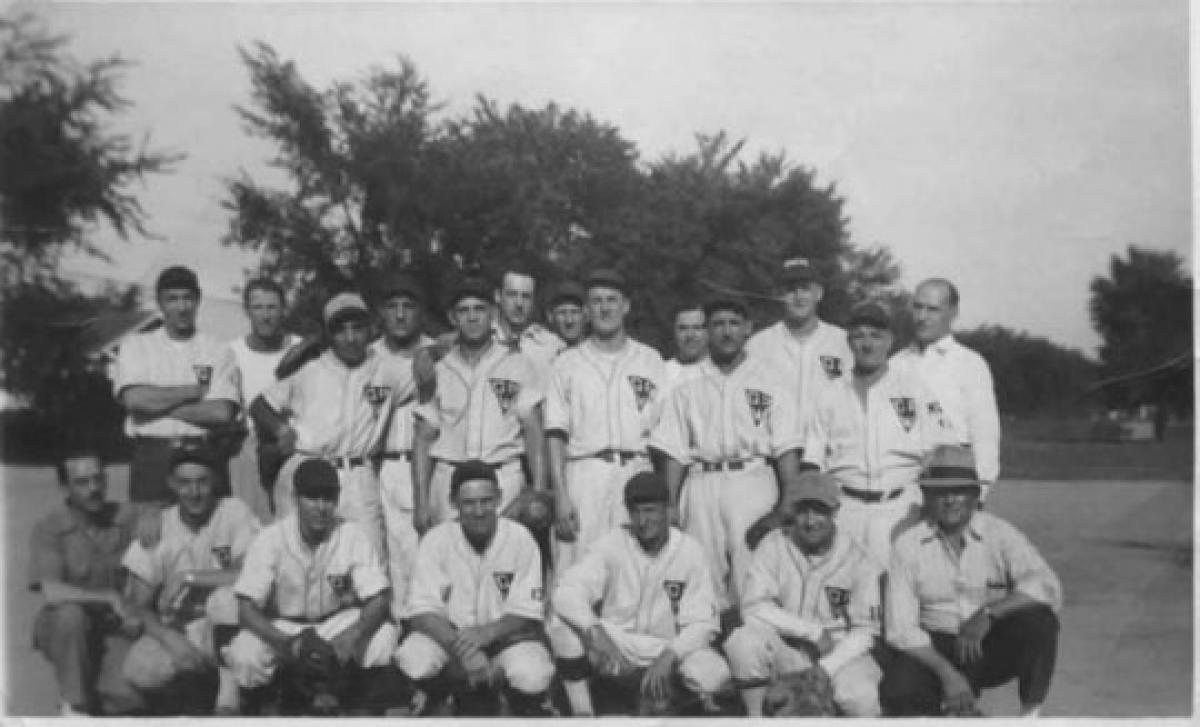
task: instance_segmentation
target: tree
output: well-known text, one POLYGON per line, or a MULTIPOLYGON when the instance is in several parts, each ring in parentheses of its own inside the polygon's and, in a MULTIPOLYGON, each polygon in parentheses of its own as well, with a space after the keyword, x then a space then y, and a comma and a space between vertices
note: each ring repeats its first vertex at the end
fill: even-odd
POLYGON ((993 377, 999 411, 1009 415, 1058 415, 1077 414, 1086 408, 1085 392, 1096 378, 1097 366, 1079 351, 1062 347, 1044 338, 998 326, 991 325, 956 333, 956 337, 965 345, 979 352, 989 364, 993 377))

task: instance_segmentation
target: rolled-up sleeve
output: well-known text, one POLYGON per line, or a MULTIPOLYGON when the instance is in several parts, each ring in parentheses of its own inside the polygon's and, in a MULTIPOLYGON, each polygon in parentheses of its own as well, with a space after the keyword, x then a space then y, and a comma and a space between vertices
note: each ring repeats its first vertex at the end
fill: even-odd
POLYGON ((342 527, 348 528, 350 557, 353 564, 351 580, 356 596, 364 602, 391 586, 380 555, 370 541, 367 535, 356 523, 343 523, 342 527))
POLYGON ((556 361, 552 372, 546 394, 544 410, 545 428, 547 432, 558 431, 570 437, 570 416, 569 407, 570 401, 569 376, 560 363, 561 359, 556 361))
POLYGON ((113 377, 113 387, 114 395, 119 399, 124 389, 130 386, 144 383, 149 380, 148 367, 151 357, 141 350, 140 336, 129 336, 122 343, 118 351, 113 377))
POLYGON ((558 580, 558 584, 553 594, 552 605, 556 613, 563 621, 580 630, 586 630, 599 622, 593 606, 603 595, 607 574, 607 554, 602 545, 598 542, 585 557, 568 568, 558 580))
POLYGON ((419 546, 405 611, 408 618, 423 614, 435 614, 444 616, 448 614, 446 599, 451 587, 449 576, 438 555, 450 547, 444 538, 437 537, 443 531, 435 530, 422 539, 419 546))
POLYGON ((150 551, 144 548, 136 541, 130 545, 123 558, 121 564, 127 571, 149 585, 158 586, 162 584, 164 575, 160 560, 157 556, 160 545, 150 551))
POLYGON ((1004 554, 1015 591, 1046 605, 1056 612, 1061 610, 1063 599, 1062 587, 1058 577, 1027 538, 1013 527, 1007 526, 1002 529, 1004 554))
POLYGON ((520 549, 519 562, 523 564, 518 571, 510 588, 508 596, 505 600, 504 613, 542 622, 545 613, 541 558, 536 543, 527 532, 519 532, 522 544, 520 549))
POLYGON ((211 381, 206 399, 211 400, 226 400, 239 405, 243 405, 241 398, 241 372, 237 365, 235 356, 229 346, 222 346, 217 356, 211 381))

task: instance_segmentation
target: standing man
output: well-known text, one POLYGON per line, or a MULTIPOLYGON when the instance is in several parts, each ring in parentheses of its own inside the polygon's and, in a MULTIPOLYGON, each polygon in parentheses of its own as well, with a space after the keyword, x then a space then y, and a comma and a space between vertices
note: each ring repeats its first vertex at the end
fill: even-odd
POLYGON ((785 477, 780 507, 789 520, 786 526, 767 535, 755 551, 741 606, 745 624, 732 633, 724 645, 750 717, 761 716, 768 685, 788 673, 811 668, 821 670, 832 682, 836 703, 844 714, 855 717, 880 717, 878 685, 882 672, 870 653, 880 629, 879 568, 853 539, 838 530, 834 519, 839 506, 839 486, 833 476, 812 472, 785 477))
POLYGON ((544 594, 541 559, 535 540, 523 526, 498 515, 500 492, 496 469, 481 461, 469 461, 455 467, 449 489, 460 518, 436 526, 421 539, 408 604, 408 615, 412 630, 394 654, 394 662, 407 677, 429 688, 429 681, 448 671, 469 688, 453 690, 460 699, 473 692, 487 703, 492 685, 505 683, 510 707, 516 716, 540 716, 554 670, 543 640, 544 594))
POLYGON ((33 645, 52 664, 59 687, 61 716, 85 716, 91 714, 124 714, 144 706, 142 699, 121 676, 121 668, 137 630, 128 616, 118 587, 122 556, 132 541, 136 527, 135 508, 105 499, 107 484, 103 459, 94 451, 81 449, 69 452, 55 465, 64 501, 35 525, 31 542, 29 582, 31 590, 40 591, 44 601, 34 623, 33 645))
POLYGON ((588 681, 594 663, 599 667, 604 693, 619 690, 625 685, 637 687, 639 714, 669 715, 680 705, 673 682, 680 681, 687 690, 712 707, 714 695, 728 687, 731 678, 725 661, 710 645, 719 630, 715 596, 703 548, 693 538, 670 526, 670 494, 664 481, 653 472, 640 472, 629 479, 624 488, 624 501, 630 525, 613 529, 597 541, 590 552, 560 577, 552 602, 556 617, 547 629, 574 717, 594 715, 588 681))
MULTIPOLYGON (((240 375, 240 401, 249 404, 265 389, 276 381, 275 370, 287 352, 300 340, 283 329, 286 302, 283 288, 270 278, 257 278, 247 284, 243 293, 243 304, 251 329, 246 336, 233 340, 230 344, 240 375)), ((277 445, 266 432, 262 432, 250 421, 246 421, 248 430, 238 453, 230 462, 232 494, 247 504, 260 522, 271 522, 275 510, 271 490, 283 461, 277 445)))
POLYGON ((548 317, 552 331, 564 342, 566 349, 578 345, 587 335, 587 321, 584 309, 585 293, 582 287, 574 281, 565 281, 558 284, 552 291, 547 304, 548 317))
POLYGON ((817 311, 824 294, 824 287, 816 266, 805 258, 793 258, 783 262, 781 279, 777 292, 785 306, 782 320, 756 333, 746 346, 750 355, 766 359, 776 376, 788 377, 788 384, 795 389, 800 411, 806 416, 818 392, 846 376, 852 359, 844 330, 818 319, 817 311))
POLYGON ((951 327, 958 314, 959 292, 949 280, 931 277, 916 288, 912 303, 915 326, 915 342, 893 357, 896 363, 914 367, 941 404, 946 421, 952 429, 957 443, 971 448, 975 455, 982 484, 980 502, 986 500, 990 486, 997 481, 999 473, 999 447, 1001 432, 992 376, 987 362, 976 352, 960 344, 951 333, 951 327))
MULTIPOLYGON (((387 546, 386 556, 392 589, 392 615, 399 620, 406 598, 419 536, 413 524, 414 490, 412 475, 412 452, 416 398, 411 398, 396 409, 385 437, 380 457, 379 477, 387 546)), ((398 274, 387 281, 379 294, 376 311, 383 324, 383 336, 371 345, 383 362, 401 369, 401 377, 412 378, 413 357, 420 348, 432 345, 435 341, 423 333, 425 317, 425 294, 419 283, 410 275, 398 274)))
MULTIPOLYGON (((163 320, 161 328, 129 337, 120 347, 114 379, 114 394, 128 412, 124 431, 135 441, 130 468, 130 499, 135 502, 168 502, 173 496, 166 483, 170 452, 177 447, 214 446, 213 439, 231 427, 241 406, 237 365, 229 347, 196 330, 196 315, 202 294, 194 271, 178 266, 164 269, 156 281, 156 298, 163 320)), ((220 465, 219 493, 230 493, 227 462, 220 465)))
MULTIPOLYGON (((536 308, 536 282, 531 272, 525 268, 511 265, 502 272, 500 288, 495 292, 495 301, 499 309, 499 315, 495 317, 494 326, 496 342, 524 353, 534 362, 540 375, 548 378, 550 366, 557 355, 564 347, 563 341, 551 331, 532 319, 536 308)), ((543 389, 546 379, 542 378, 543 389)))
POLYGON ((918 375, 909 368, 889 366, 888 357, 893 341, 890 316, 879 303, 870 302, 858 305, 850 315, 850 344, 854 358, 853 374, 822 393, 815 403, 807 432, 803 458, 840 480, 843 497, 838 516, 838 527, 859 542, 882 568, 888 563, 893 528, 921 501, 916 483, 924 457, 938 444, 950 442, 950 432, 943 420, 940 406, 918 375))
POLYGON ((685 532, 695 537, 704 546, 714 580, 714 590, 721 610, 737 606, 750 562, 750 551, 744 539, 748 527, 774 507, 778 496, 778 474, 798 467, 803 434, 794 391, 764 359, 748 356, 744 349, 751 325, 745 306, 739 300, 719 299, 705 305, 710 359, 699 364, 701 375, 676 387, 668 400, 648 446, 660 452, 664 476, 685 532))
POLYGON ((534 491, 546 490, 542 411, 544 391, 535 363, 524 353, 495 343, 493 333, 494 308, 490 286, 482 278, 466 277, 453 289, 450 299, 450 317, 458 335, 449 352, 434 365, 433 392, 417 408, 413 447, 414 489, 414 523, 419 533, 454 516, 449 486, 455 466, 470 460, 481 460, 496 470, 501 512, 506 512, 526 485, 521 458, 525 458, 534 491))
POLYGON ((551 387, 547 397, 546 422, 551 478, 555 494, 557 545, 554 568, 559 573, 583 556, 593 542, 627 520, 621 492, 632 474, 651 469, 646 444, 661 412, 663 362, 657 351, 626 336, 625 321, 630 306, 623 277, 611 270, 597 270, 588 277, 586 287, 588 316, 593 323, 587 341, 565 352, 554 362, 551 387))
POLYGON ((677 311, 673 320, 673 330, 677 353, 677 357, 665 362, 665 386, 668 391, 678 383, 696 377, 700 371, 698 364, 707 356, 708 343, 704 310, 702 304, 683 304, 677 311))
POLYGON ((1010 524, 976 508, 981 486, 971 451, 957 446, 942 446, 934 452, 919 481, 925 500, 924 519, 912 522, 896 538, 889 568, 887 615, 889 643, 900 651, 887 666, 879 692, 886 714, 897 716, 929 716, 978 714, 975 703, 980 691, 1017 678, 1022 717, 1037 717, 1047 696, 1056 660, 1062 592, 1058 578, 1028 539, 1010 524))
POLYGON ((282 453, 290 457, 280 472, 275 489, 279 515, 288 513, 291 503, 292 477, 298 464, 316 456, 327 461, 338 471, 341 488, 338 514, 361 525, 381 555, 384 551, 384 525, 376 457, 395 410, 416 397, 411 371, 392 365, 367 344, 370 328, 368 307, 356 293, 339 293, 327 303, 322 314, 331 343, 329 349, 289 377, 269 386, 253 402, 249 411, 258 425, 274 434, 282 453))

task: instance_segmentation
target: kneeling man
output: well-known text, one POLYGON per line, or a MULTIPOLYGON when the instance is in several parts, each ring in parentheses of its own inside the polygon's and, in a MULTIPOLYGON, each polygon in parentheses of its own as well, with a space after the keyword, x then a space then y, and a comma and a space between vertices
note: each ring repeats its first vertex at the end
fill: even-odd
POLYGON ((450 478, 450 500, 459 513, 458 519, 444 522, 427 532, 418 546, 407 611, 412 631, 395 653, 394 661, 404 674, 431 692, 431 681, 444 674, 456 681, 465 681, 475 704, 494 702, 492 688, 503 682, 509 706, 516 716, 540 716, 554 669, 543 641, 544 595, 540 554, 536 543, 525 526, 497 514, 501 496, 496 467, 476 460, 457 465, 450 478))
POLYGON ((780 509, 790 523, 769 533, 755 550, 741 604, 744 625, 731 634, 724 647, 750 716, 761 716, 768 683, 788 673, 811 668, 821 670, 831 679, 838 710, 851 717, 880 716, 878 692, 881 670, 870 653, 878 633, 880 569, 853 537, 837 528, 835 517, 839 506, 839 485, 832 476, 813 472, 786 475, 780 509))
POLYGON ((1056 659, 1062 591, 1058 578, 1027 538, 1009 523, 977 508, 981 487, 971 450, 958 446, 944 446, 935 450, 919 481, 925 500, 924 518, 906 524, 894 541, 889 573, 887 620, 889 642, 899 650, 886 669, 879 696, 888 715, 927 716, 979 714, 975 702, 980 690, 1017 679, 1022 716, 1037 716, 1047 696, 1056 659))

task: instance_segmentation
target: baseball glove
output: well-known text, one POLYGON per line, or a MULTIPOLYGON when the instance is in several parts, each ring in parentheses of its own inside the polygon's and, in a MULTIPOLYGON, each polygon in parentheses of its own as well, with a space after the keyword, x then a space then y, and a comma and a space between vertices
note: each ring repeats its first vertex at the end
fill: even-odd
POLYGON ((769 687, 764 699, 763 716, 788 717, 836 716, 840 714, 835 701, 833 685, 827 673, 819 667, 812 667, 802 671, 785 674, 769 687))
POLYGON ((505 511, 505 516, 522 524, 533 533, 547 532, 554 522, 554 499, 551 493, 543 491, 537 491, 525 488, 514 500, 505 511))
POLYGON ((293 637, 288 646, 289 659, 284 668, 284 677, 288 683, 308 705, 312 713, 325 716, 337 714, 341 708, 343 701, 353 682, 352 666, 340 661, 332 644, 319 636, 311 626, 293 637))

